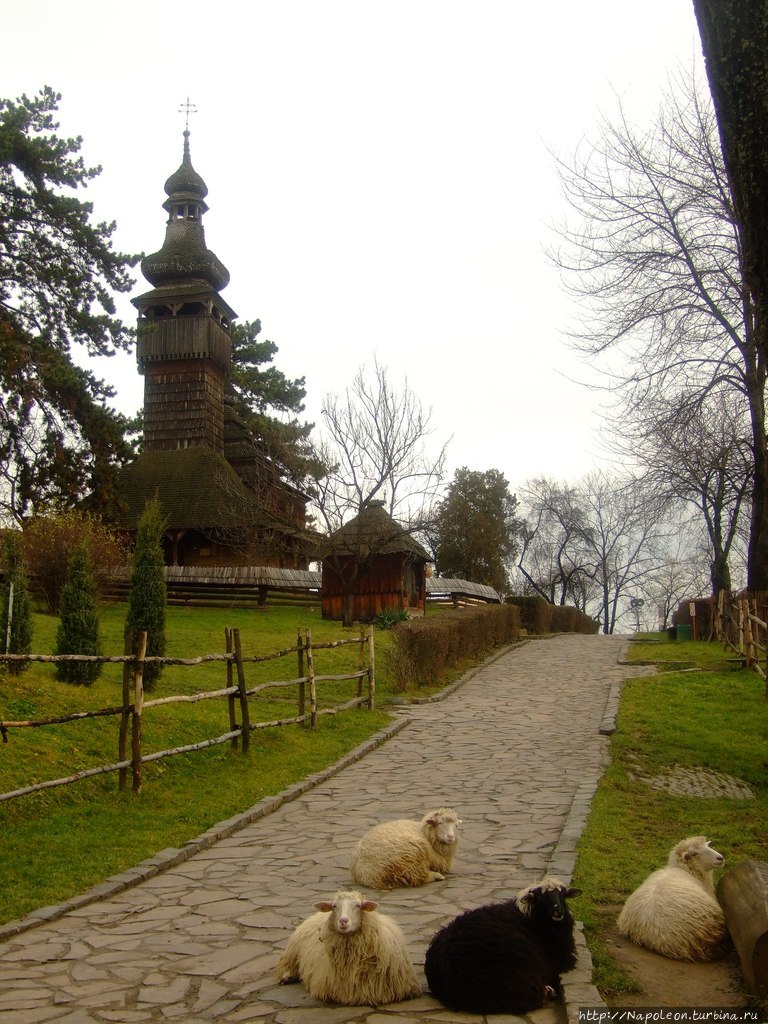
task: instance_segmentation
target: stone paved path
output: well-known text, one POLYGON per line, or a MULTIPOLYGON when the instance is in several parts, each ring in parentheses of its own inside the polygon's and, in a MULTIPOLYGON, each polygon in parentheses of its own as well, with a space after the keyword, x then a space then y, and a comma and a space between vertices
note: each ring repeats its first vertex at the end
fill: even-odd
MULTIPOLYGON (((0 929, 0 1024, 178 1021, 184 1024, 262 1021, 266 1024, 340 1024, 350 1021, 384 1024, 388 1017, 411 1023, 483 1020, 448 1011, 428 995, 385 1008, 324 1006, 310 998, 301 985, 276 986, 273 969, 293 927, 311 911, 313 901, 351 885, 347 866, 356 839, 375 822, 397 817, 418 818, 432 806, 453 805, 463 820, 460 847, 448 879, 416 890, 371 893, 402 925, 421 979, 425 948, 435 930, 465 908, 504 898, 550 871, 570 879, 575 846, 606 758, 607 738, 623 678, 649 670, 619 665, 627 641, 619 637, 563 636, 526 643, 493 659, 442 700, 401 709, 389 739, 311 788, 298 786, 278 808, 239 829, 232 821, 218 831, 227 837, 190 844, 181 862, 123 891, 121 877, 104 887, 102 899, 66 911, 46 909, 36 927, 0 929)), ((600 999, 591 984, 591 965, 581 936, 579 966, 565 978, 565 1001, 530 1015, 534 1024, 559 1024, 600 999)), ((160 861, 179 860, 179 851, 165 851, 160 861)))

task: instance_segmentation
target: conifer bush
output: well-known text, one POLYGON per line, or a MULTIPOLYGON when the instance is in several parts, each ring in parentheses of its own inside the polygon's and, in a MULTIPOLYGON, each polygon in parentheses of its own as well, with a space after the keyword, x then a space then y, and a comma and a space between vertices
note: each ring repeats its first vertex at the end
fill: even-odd
MULTIPOLYGON (((162 541, 165 525, 158 499, 148 501, 138 523, 136 541, 133 556, 126 630, 133 630, 134 654, 137 649, 139 632, 147 632, 146 656, 162 657, 166 652, 166 581, 162 541)), ((144 666, 143 683, 145 691, 154 687, 162 672, 162 665, 149 663, 144 666)))
MULTIPOLYGON (((61 595, 60 622, 56 638, 55 655, 77 654, 94 656, 99 654, 99 624, 97 610, 97 592, 93 569, 86 544, 81 542, 76 548, 67 566, 66 577, 61 595)), ((74 661, 56 663, 57 678, 70 684, 91 685, 101 674, 102 666, 100 662, 85 662, 74 661)))
MULTIPOLYGON (((28 654, 31 650, 33 630, 31 599, 22 553, 21 536, 18 531, 6 533, 4 544, 4 563, 5 574, 0 605, 0 624, 2 649, 5 653, 20 654, 28 654)), ((9 673, 17 675, 29 667, 29 662, 10 662, 6 667, 9 673)))

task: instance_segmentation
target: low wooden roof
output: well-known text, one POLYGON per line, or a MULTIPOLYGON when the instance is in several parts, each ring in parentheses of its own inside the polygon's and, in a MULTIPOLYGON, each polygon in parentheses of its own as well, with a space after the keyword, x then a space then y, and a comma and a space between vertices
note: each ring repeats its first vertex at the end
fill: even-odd
POLYGON ((369 502, 358 515, 332 534, 324 544, 323 558, 330 554, 351 555, 358 557, 366 557, 371 554, 387 554, 402 553, 419 560, 430 561, 430 555, 426 550, 412 535, 393 519, 385 509, 383 501, 375 500, 369 502))

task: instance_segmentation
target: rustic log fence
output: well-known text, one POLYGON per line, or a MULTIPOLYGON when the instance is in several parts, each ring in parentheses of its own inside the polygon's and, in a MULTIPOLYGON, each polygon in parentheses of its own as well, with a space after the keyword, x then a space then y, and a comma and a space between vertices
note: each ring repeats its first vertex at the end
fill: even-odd
POLYGON ((765 594, 745 592, 735 594, 725 591, 720 591, 714 613, 714 635, 726 646, 736 653, 744 666, 757 672, 766 683, 766 697, 768 697, 768 612, 766 605, 765 594))
POLYGON ((82 770, 65 777, 32 784, 0 795, 0 802, 111 772, 118 772, 118 789, 126 789, 129 770, 131 774, 133 793, 140 794, 142 785, 142 765, 168 757, 200 750, 227 742, 248 754, 251 732, 258 729, 302 723, 315 730, 318 717, 365 705, 372 711, 375 706, 375 663, 373 631, 361 631, 360 636, 313 644, 310 630, 298 631, 296 645, 270 654, 247 657, 243 656, 239 629, 226 629, 225 634, 226 653, 215 653, 187 659, 146 656, 146 632, 138 635, 137 651, 133 653, 133 636, 127 632, 123 656, 45 655, 0 655, 0 662, 34 662, 55 663, 66 661, 117 663, 123 665, 121 705, 35 720, 0 721, 0 733, 3 743, 8 743, 9 730, 52 726, 92 718, 120 715, 117 762, 82 770), (142 752, 142 720, 146 710, 174 703, 189 703, 227 697, 229 730, 219 736, 166 750, 146 754, 142 752), (214 661, 225 662, 227 686, 218 690, 145 699, 143 684, 144 667, 149 663, 192 667, 214 661), (296 691, 297 715, 268 721, 252 721, 249 699, 267 690, 292 688, 296 691), (249 688, 246 683, 245 665, 280 659, 292 654, 297 655, 298 675, 292 679, 267 681, 249 688), (334 649, 351 644, 359 645, 358 669, 354 672, 320 675, 315 672, 315 651, 334 649), (348 681, 357 680, 357 696, 340 704, 323 708, 318 707, 318 683, 348 681))

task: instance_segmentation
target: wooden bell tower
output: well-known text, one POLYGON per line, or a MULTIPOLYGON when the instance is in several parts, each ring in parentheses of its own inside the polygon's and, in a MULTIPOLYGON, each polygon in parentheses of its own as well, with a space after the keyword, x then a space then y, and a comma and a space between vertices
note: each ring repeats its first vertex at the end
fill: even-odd
POLYGON ((230 324, 237 316, 219 294, 229 281, 229 271, 206 245, 202 220, 208 208, 205 202, 208 188, 191 164, 188 129, 184 130, 183 163, 165 182, 166 201, 162 204, 168 215, 165 239, 162 249, 142 259, 141 270, 153 289, 131 300, 138 310, 137 363, 144 378, 144 452, 170 451, 202 446, 224 452, 224 388, 231 361, 230 324))

